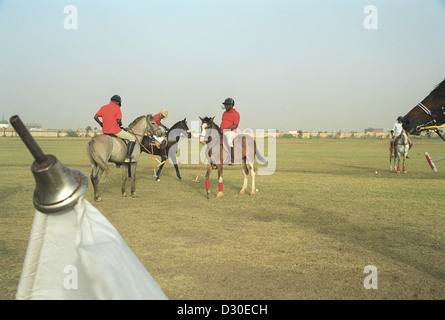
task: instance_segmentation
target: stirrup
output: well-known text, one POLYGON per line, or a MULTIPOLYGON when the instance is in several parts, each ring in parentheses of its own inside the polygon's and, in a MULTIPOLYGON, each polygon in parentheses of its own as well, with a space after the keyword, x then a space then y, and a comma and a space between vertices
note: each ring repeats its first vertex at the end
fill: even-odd
POLYGON ((133 163, 137 161, 134 161, 133 157, 129 158, 125 158, 124 163, 128 164, 129 163, 133 163))

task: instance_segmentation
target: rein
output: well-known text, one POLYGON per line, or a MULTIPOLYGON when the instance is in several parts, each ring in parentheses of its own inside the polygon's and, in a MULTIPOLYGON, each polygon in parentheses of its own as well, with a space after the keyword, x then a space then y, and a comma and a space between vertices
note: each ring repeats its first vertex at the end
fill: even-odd
MULTIPOLYGON (((135 136, 136 140, 140 146, 144 148, 147 153, 152 155, 153 159, 153 167, 155 168, 154 157, 153 150, 153 146, 152 144, 151 151, 151 152, 141 143, 137 136, 131 128, 128 128, 129 131, 135 136)), ((162 165, 165 161, 162 161, 158 166, 162 165)), ((146 134, 144 134, 140 136, 144 136, 146 134)), ((155 171, 155 169, 153 170, 155 171)))

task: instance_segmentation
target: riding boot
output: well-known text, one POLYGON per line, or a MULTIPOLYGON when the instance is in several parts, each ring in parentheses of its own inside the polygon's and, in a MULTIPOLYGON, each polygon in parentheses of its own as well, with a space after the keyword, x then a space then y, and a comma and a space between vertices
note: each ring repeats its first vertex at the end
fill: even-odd
POLYGON ((127 152, 124 162, 126 163, 130 163, 131 161, 131 157, 135 144, 135 142, 133 141, 129 141, 128 144, 127 148, 127 152))

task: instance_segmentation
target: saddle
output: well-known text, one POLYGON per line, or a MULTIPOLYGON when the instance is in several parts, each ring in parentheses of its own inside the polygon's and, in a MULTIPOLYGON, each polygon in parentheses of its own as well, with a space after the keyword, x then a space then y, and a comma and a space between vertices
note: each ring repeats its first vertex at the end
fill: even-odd
MULTIPOLYGON (((231 148, 226 136, 223 133, 222 137, 222 141, 223 147, 225 151, 230 152, 230 148, 231 148)), ((235 143, 238 139, 238 133, 233 140, 233 146, 235 143)))
MULTIPOLYGON (((161 149, 161 143, 158 141, 153 137, 149 135, 146 136, 149 138, 148 144, 151 146, 151 145, 155 146, 160 149, 161 149)), ((162 136, 164 139, 164 141, 168 141, 167 140, 164 134, 162 136)))
POLYGON ((114 138, 116 138, 124 142, 126 146, 127 144, 128 146, 128 141, 119 137, 118 138, 115 134, 103 133, 104 134, 114 138))

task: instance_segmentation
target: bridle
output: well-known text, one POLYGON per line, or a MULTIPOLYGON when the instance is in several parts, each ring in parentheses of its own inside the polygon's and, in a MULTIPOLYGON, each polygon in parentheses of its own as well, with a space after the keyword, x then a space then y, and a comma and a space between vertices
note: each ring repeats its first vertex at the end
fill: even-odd
POLYGON ((438 129, 439 124, 438 126, 437 120, 439 116, 437 114, 441 115, 445 114, 445 106, 443 106, 437 111, 433 113, 422 103, 419 103, 417 106, 431 118, 431 121, 428 122, 423 124, 416 127, 416 131, 420 132, 426 130, 433 129, 444 142, 445 140, 445 139, 442 135, 438 129))

